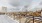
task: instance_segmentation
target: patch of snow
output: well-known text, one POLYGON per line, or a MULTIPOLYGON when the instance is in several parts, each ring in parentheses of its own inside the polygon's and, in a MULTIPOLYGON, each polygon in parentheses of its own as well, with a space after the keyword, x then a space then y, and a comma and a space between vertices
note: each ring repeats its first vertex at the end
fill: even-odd
POLYGON ((10 19, 8 16, 4 15, 0 15, 0 23, 20 23, 18 21, 10 19))

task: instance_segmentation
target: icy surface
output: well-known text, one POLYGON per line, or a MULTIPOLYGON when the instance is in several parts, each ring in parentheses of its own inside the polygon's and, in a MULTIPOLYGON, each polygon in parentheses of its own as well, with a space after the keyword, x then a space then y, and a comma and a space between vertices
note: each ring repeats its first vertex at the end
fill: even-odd
POLYGON ((7 16, 5 15, 0 15, 0 23, 20 23, 18 21, 14 20, 14 21, 7 16))

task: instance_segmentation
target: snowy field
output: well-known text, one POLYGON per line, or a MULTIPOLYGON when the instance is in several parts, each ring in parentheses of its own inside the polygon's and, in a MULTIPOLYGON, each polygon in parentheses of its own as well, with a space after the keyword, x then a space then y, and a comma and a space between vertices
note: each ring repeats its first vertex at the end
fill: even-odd
MULTIPOLYGON (((2 8, 2 7, 6 7, 7 8, 7 12, 23 12, 27 10, 28 11, 34 11, 34 12, 38 10, 41 10, 42 8, 42 0, 0 0, 0 11, 4 10, 2 8), (25 7, 26 5, 27 7, 28 8, 25 7)), ((20 23, 16 20, 14 20, 10 18, 6 15, 0 15, 0 23, 20 23)), ((42 17, 38 18, 41 19, 42 22, 42 17)), ((5 8, 4 11, 6 11, 5 8)), ((36 18, 35 16, 34 18, 36 18)))
POLYGON ((0 23, 20 23, 18 21, 14 20, 13 20, 6 15, 0 15, 0 23))

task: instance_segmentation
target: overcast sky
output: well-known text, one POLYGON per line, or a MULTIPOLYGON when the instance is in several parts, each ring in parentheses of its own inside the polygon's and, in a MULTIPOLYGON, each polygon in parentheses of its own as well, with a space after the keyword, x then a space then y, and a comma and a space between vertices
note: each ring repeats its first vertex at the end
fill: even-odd
POLYGON ((38 4, 36 3, 40 2, 40 0, 0 0, 0 6, 10 6, 10 4, 9 3, 13 4, 13 5, 17 3, 19 5, 18 3, 20 3, 20 5, 27 5, 31 3, 32 3, 32 6, 34 4, 38 4), (33 2, 31 2, 31 1, 32 1, 33 2), (12 2, 13 3, 11 3, 11 2, 12 2))
POLYGON ((24 9, 23 7, 26 5, 29 5, 28 9, 31 10, 35 8, 35 7, 39 5, 39 4, 42 0, 0 0, 0 7, 3 6, 8 7, 8 9, 13 8, 19 8, 21 11, 22 7, 24 9), (17 6, 19 7, 16 7, 17 6))

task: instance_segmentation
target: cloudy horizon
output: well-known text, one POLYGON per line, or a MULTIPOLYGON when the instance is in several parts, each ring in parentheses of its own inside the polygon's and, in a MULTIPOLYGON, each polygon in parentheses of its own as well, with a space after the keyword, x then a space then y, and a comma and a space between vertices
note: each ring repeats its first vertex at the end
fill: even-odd
POLYGON ((42 0, 17 0, 19 1, 15 0, 0 0, 0 7, 2 7, 3 6, 8 8, 9 9, 13 8, 16 9, 21 10, 26 8, 23 7, 27 5, 28 7, 27 6, 28 10, 30 10, 30 11, 34 9, 35 10, 34 8, 39 5, 39 4, 42 0))

